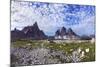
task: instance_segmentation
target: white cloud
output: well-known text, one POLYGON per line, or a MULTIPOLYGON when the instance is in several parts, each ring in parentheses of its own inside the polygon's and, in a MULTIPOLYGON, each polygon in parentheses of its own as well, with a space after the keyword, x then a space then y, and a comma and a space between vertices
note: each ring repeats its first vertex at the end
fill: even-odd
MULTIPOLYGON (((34 3, 28 2, 22 2, 12 1, 11 10, 11 29, 14 29, 15 27, 19 29, 21 29, 26 26, 29 25, 31 25, 35 23, 36 20, 38 24, 40 29, 44 31, 45 32, 47 33, 45 34, 49 34, 53 35, 55 31, 59 28, 63 26, 67 27, 65 28, 71 27, 77 32, 81 29, 86 29, 85 25, 86 26, 87 26, 91 28, 93 27, 90 27, 94 25, 89 25, 92 24, 93 21, 94 23, 95 17, 93 20, 93 18, 85 16, 85 12, 83 11, 82 13, 82 11, 77 13, 77 14, 66 13, 68 12, 64 13, 66 14, 62 13, 60 12, 64 10, 64 8, 61 8, 66 4, 49 4, 48 6, 45 4, 39 7, 36 7, 37 2, 34 2, 35 5, 32 4, 34 3), (65 18, 65 15, 67 15, 76 16, 76 15, 80 17, 81 18, 83 19, 80 21, 80 24, 68 26, 68 25, 65 24, 69 22, 65 21, 67 22, 63 21, 63 18, 65 18), (88 19, 84 19, 84 17, 86 18, 88 19), (89 19, 90 18, 90 21, 89 19)), ((66 8, 69 8, 67 5, 66 8)), ((76 20, 75 22, 77 22, 76 20)))
POLYGON ((85 19, 82 20, 80 24, 72 26, 74 27, 71 28, 73 28, 76 33, 77 31, 77 34, 85 35, 89 34, 87 35, 91 34, 89 33, 94 34, 95 32, 95 16, 91 17, 90 17, 84 20, 85 19))

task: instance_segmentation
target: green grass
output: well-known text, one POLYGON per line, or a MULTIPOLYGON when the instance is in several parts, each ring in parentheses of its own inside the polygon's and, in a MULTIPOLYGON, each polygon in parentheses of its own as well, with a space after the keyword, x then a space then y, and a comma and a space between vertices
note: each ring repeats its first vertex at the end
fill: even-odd
POLYGON ((38 48, 46 48, 56 50, 62 51, 66 53, 71 54, 71 53, 79 48, 81 48, 81 50, 85 52, 85 57, 82 58, 82 62, 85 61, 85 62, 88 61, 95 61, 95 43, 93 43, 93 44, 89 42, 75 43, 64 43, 66 42, 62 43, 51 43, 41 40, 18 40, 20 41, 16 41, 11 43, 12 45, 11 46, 17 47, 21 47, 19 48, 24 47, 38 48), (89 48, 89 52, 87 53, 86 54, 85 49, 86 49, 89 48), (32 44, 30 46, 26 44, 32 44))

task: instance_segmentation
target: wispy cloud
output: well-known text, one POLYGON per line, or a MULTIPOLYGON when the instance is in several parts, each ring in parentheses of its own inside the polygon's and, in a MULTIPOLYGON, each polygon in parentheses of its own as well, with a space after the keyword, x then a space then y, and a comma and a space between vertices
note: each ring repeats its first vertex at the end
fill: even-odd
POLYGON ((90 34, 94 33, 95 29, 94 30, 95 22, 94 24, 95 20, 95 6, 83 5, 79 5, 65 4, 49 3, 33 2, 24 2, 12 1, 11 10, 11 29, 14 29, 15 27, 19 29, 21 29, 26 26, 29 25, 35 24, 34 23, 36 20, 38 24, 40 29, 44 31, 46 34, 50 35, 54 35, 55 31, 59 28, 63 26, 65 26, 67 28, 71 27, 72 29, 73 27, 74 31, 80 35, 85 34, 90 34), (86 32, 81 31, 83 30, 86 32))

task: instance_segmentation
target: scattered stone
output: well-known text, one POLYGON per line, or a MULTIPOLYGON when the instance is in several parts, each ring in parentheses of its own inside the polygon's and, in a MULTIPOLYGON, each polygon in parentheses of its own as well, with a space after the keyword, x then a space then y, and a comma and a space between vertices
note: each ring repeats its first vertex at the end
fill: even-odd
MULTIPOLYGON (((67 51, 65 54, 63 51, 60 51, 48 48, 42 48, 44 47, 40 48, 31 48, 31 50, 29 49, 20 48, 16 47, 15 49, 15 47, 11 47, 12 51, 11 49, 11 56, 13 56, 17 57, 17 60, 16 61, 11 63, 12 64, 16 66, 21 65, 31 65, 46 64, 53 64, 62 63, 66 63, 71 61, 72 62, 78 62, 82 59, 80 59, 80 55, 78 51, 74 51, 73 50, 72 55, 68 55, 67 51)), ((82 56, 84 56, 84 54, 82 51, 82 56)), ((12 58, 11 61, 14 61, 12 58)))

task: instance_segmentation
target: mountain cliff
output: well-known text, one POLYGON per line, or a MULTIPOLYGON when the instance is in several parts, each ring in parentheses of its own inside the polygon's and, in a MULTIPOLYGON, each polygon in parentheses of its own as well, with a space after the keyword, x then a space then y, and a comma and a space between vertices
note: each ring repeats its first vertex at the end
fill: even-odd
POLYGON ((27 39, 46 39, 47 37, 42 30, 39 29, 37 22, 36 22, 31 26, 24 27, 21 31, 20 31, 15 28, 15 30, 11 31, 11 38, 14 39, 24 39, 22 38, 27 39))

